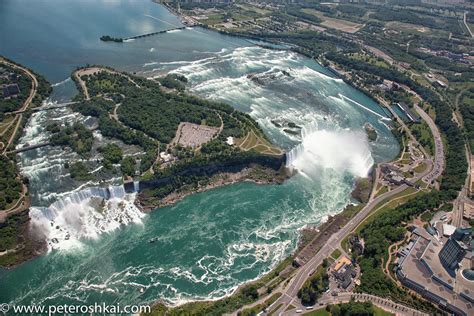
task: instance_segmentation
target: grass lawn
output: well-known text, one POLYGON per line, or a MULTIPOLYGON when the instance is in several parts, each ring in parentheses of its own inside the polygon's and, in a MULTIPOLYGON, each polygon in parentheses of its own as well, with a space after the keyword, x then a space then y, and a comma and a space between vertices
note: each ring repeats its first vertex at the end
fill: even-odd
POLYGON ((296 308, 294 305, 290 304, 287 308, 286 311, 288 311, 292 310, 296 308))
POLYGON ((416 166, 413 170, 417 173, 421 173, 425 171, 427 167, 428 166, 424 163, 419 164, 417 167, 416 166))
POLYGON ((224 19, 224 14, 220 13, 214 13, 216 14, 211 14, 207 15, 208 19, 204 20, 202 20, 202 22, 208 25, 212 25, 216 24, 223 23, 224 19))
POLYGON ((253 149, 260 153, 270 155, 280 155, 284 153, 278 148, 269 143, 266 139, 258 135, 254 131, 250 131, 246 137, 244 137, 240 144, 237 143, 241 149, 247 151, 253 149))
POLYGON ((340 257, 342 253, 341 252, 339 249, 336 249, 332 252, 331 257, 334 258, 336 260, 340 257))
POLYGON ((415 196, 420 195, 426 193, 422 191, 417 191, 414 187, 410 187, 399 193, 394 196, 384 200, 380 203, 378 205, 377 209, 374 211, 359 224, 355 231, 359 233, 362 228, 363 227, 375 219, 377 217, 374 215, 378 215, 383 212, 389 211, 397 206, 406 202, 411 199, 417 197, 415 196))
POLYGON ((424 122, 416 124, 411 124, 410 129, 411 130, 413 134, 430 155, 433 155, 433 152, 435 147, 433 138, 431 134, 431 131, 429 127, 426 122, 422 121, 424 122))
POLYGON ((388 192, 388 187, 384 185, 385 186, 382 186, 376 194, 375 196, 377 197, 378 196, 387 192, 388 192))
POLYGON ((321 308, 323 309, 320 309, 306 313, 303 315, 310 316, 327 316, 332 315, 327 311, 324 309, 326 308, 321 308))
POLYGON ((271 13, 272 11, 270 10, 259 8, 255 6, 248 4, 237 4, 237 6, 246 11, 252 11, 258 14, 263 15, 267 15, 271 13))
POLYGON ((359 24, 349 21, 325 16, 322 12, 321 12, 314 9, 306 8, 301 11, 306 13, 314 15, 322 20, 321 25, 330 28, 336 29, 345 32, 354 33, 358 31, 364 25, 359 24))
MULTIPOLYGON (((322 308, 317 310, 306 313, 303 315, 310 316, 328 316, 333 315, 327 311, 326 310, 325 308, 322 308)), ((395 315, 395 314, 388 312, 376 306, 373 306, 374 314, 376 316, 391 316, 395 315)))
POLYGON ((369 55, 365 54, 356 53, 354 54, 350 54, 350 58, 359 61, 367 62, 369 63, 378 66, 378 67, 389 68, 390 65, 383 60, 384 59, 380 60, 379 59, 369 55))
POLYGON ((391 313, 380 308, 376 306, 373 306, 374 311, 374 315, 377 316, 391 316, 396 314, 391 313))

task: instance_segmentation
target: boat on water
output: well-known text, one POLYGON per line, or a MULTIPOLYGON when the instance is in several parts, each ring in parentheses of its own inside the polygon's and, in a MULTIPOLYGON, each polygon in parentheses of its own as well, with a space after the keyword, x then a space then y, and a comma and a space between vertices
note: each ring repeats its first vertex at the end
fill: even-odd
POLYGON ((159 238, 160 237, 154 237, 150 239, 149 242, 149 243, 153 243, 157 241, 159 238))

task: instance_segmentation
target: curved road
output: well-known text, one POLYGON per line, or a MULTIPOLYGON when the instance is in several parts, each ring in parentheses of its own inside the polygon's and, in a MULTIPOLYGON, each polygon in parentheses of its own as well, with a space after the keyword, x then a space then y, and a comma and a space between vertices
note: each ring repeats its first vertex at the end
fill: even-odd
MULTIPOLYGON (((23 105, 20 109, 21 112, 24 112, 28 107, 32 101, 35 96, 37 91, 38 83, 36 78, 29 70, 25 68, 9 62, 3 59, 0 59, 0 62, 8 65, 13 68, 19 69, 25 73, 31 78, 32 82, 32 86, 30 90, 30 93, 28 97, 25 101, 23 105)), ((16 134, 17 133, 22 121, 23 116, 21 113, 16 115, 15 120, 16 118, 17 122, 13 132, 7 143, 3 148, 3 154, 5 154, 8 148, 12 143, 15 138, 16 134)))
MULTIPOLYGON (((379 203, 396 195, 404 191, 408 186, 404 184, 388 192, 384 193, 369 201, 365 207, 359 212, 343 227, 336 233, 331 236, 326 244, 304 265, 298 269, 286 287, 281 290, 282 296, 271 306, 281 306, 275 312, 275 314, 294 314, 294 310, 285 313, 288 305, 301 306, 297 294, 299 290, 307 279, 318 266, 322 264, 323 259, 330 256, 334 249, 341 248, 341 242, 347 235, 357 228, 360 224, 375 208, 379 203)), ((438 129, 431 117, 419 107, 415 104, 415 109, 426 122, 430 128, 435 141, 435 152, 434 163, 430 160, 426 160, 429 166, 426 170, 412 179, 412 183, 422 179, 430 182, 440 176, 443 170, 444 164, 444 152, 440 134, 438 129)))

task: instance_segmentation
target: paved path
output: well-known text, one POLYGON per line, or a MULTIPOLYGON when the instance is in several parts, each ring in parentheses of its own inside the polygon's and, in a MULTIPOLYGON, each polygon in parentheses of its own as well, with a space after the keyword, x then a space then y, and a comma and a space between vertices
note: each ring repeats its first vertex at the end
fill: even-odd
MULTIPOLYGON (((20 109, 20 111, 25 111, 29 107, 33 100, 37 92, 38 82, 36 78, 29 70, 25 68, 9 62, 1 58, 0 59, 0 63, 4 63, 13 68, 18 69, 23 72, 27 74, 31 79, 31 87, 30 92, 27 98, 20 109)), ((21 196, 16 202, 13 207, 5 211, 0 211, 0 222, 4 222, 8 216, 23 211, 29 207, 29 198, 25 198, 28 191, 27 187, 23 184, 21 196)), ((16 120, 16 124, 12 133, 6 144, 2 143, 2 154, 5 155, 8 153, 8 149, 13 143, 18 132, 21 127, 22 120, 24 115, 20 113, 15 116, 13 121, 16 120)), ((12 127, 9 125, 8 129, 12 127)))
MULTIPOLYGON (((38 84, 36 77, 27 69, 25 68, 9 62, 3 59, 0 59, 1 62, 10 66, 10 67, 18 69, 27 74, 32 80, 32 84, 28 98, 25 101, 19 111, 25 111, 29 106, 33 100, 37 92, 38 84)), ((17 122, 13 132, 6 145, 5 143, 3 149, 3 154, 5 154, 8 148, 13 142, 20 126, 23 118, 21 113, 16 116, 17 122)))
POLYGON ((464 14, 463 18, 463 22, 471 37, 474 37, 474 36, 467 22, 467 15, 468 11, 465 11, 464 14))
POLYGON ((465 149, 466 158, 468 163, 467 175, 466 178, 465 183, 458 195, 458 197, 454 200, 453 205, 452 221, 451 224, 459 228, 462 224, 463 215, 464 211, 464 202, 469 201, 469 190, 471 181, 470 176, 472 166, 470 164, 470 154, 468 148, 466 144, 465 149))
MULTIPOLYGON (((364 219, 368 217, 373 210, 383 201, 392 197, 404 191, 408 186, 404 184, 369 201, 362 210, 355 215, 349 222, 336 233, 331 236, 326 244, 304 265, 298 269, 284 290, 282 290, 282 296, 272 306, 281 306, 277 312, 282 313, 287 309, 289 305, 301 306, 299 299, 297 297, 297 293, 307 279, 316 269, 322 262, 326 258, 337 248, 341 248, 341 241, 360 225, 364 219)), ((435 141, 435 155, 433 164, 429 161, 427 169, 412 179, 413 182, 423 179, 430 182, 440 176, 444 167, 444 156, 443 145, 439 131, 431 117, 421 108, 415 105, 415 109, 426 122, 430 128, 435 141)), ((402 126, 405 128, 410 137, 418 144, 417 140, 413 136, 407 126, 401 121, 402 126)), ((423 146, 419 147, 424 151, 423 146)), ((427 152, 423 153, 428 157, 427 152)), ((262 297, 261 302, 265 301, 262 297)))
POLYGON ((335 297, 330 296, 322 298, 319 302, 324 304, 322 305, 345 303, 350 302, 351 298, 359 302, 364 302, 371 301, 374 305, 397 315, 412 316, 423 316, 428 314, 423 313, 411 308, 401 304, 395 303, 389 299, 383 298, 377 296, 361 293, 341 293, 335 297))
POLYGON ((442 173, 445 165, 444 148, 440 132, 438 128, 432 118, 421 108, 415 103, 414 107, 417 112, 421 117, 428 125, 431 131, 435 143, 434 164, 434 168, 433 172, 428 173, 423 179, 425 182, 429 183, 438 178, 442 173))

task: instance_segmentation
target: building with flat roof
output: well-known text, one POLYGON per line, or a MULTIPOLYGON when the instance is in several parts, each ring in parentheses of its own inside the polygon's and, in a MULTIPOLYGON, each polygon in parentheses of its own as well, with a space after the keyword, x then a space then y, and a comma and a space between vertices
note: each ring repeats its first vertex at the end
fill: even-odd
POLYGON ((18 95, 20 93, 20 89, 17 83, 13 84, 6 84, 2 85, 2 90, 4 99, 5 98, 7 98, 18 95))
POLYGON ((468 220, 474 219, 474 204, 471 200, 467 200, 469 201, 464 202, 463 207, 463 217, 467 219, 468 220))
MULTIPOLYGON (((453 275, 448 272, 441 262, 439 254, 444 247, 442 243, 422 229, 414 229, 408 245, 401 248, 397 255, 398 256, 395 269, 396 275, 403 285, 417 292, 427 299, 433 302, 443 309, 456 315, 468 316, 474 307, 474 291, 472 291, 473 283, 465 278, 459 270, 453 275)), ((450 263, 450 259, 453 255, 457 258, 457 253, 451 249, 452 245, 445 249, 443 256, 450 263)), ((463 264, 468 259, 464 258, 463 264)))
POLYGON ((443 235, 447 237, 449 237, 455 232, 456 228, 455 226, 448 224, 443 224, 443 235))
POLYGON ((352 261, 348 258, 345 256, 343 256, 343 257, 339 259, 334 268, 334 271, 337 272, 342 268, 347 265, 352 265, 352 261))
POLYGON ((420 122, 420 120, 418 116, 412 111, 409 108, 405 103, 401 102, 400 103, 396 103, 396 104, 399 108, 406 116, 410 121, 416 123, 420 122))
POLYGON ((460 243, 453 238, 449 238, 439 253, 439 257, 441 262, 443 266, 450 270, 455 270, 459 264, 466 254, 466 249, 460 245, 460 243))

